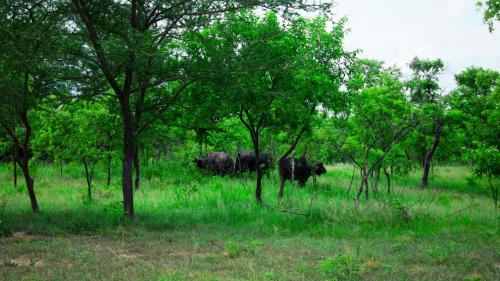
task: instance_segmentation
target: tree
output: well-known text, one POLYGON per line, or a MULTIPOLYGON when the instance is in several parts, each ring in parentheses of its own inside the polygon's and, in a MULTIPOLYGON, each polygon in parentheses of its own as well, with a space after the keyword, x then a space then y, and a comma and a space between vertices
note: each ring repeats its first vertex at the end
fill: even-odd
MULTIPOLYGON (((179 122, 179 126, 187 130, 193 130, 195 133, 198 146, 198 158, 203 158, 203 145, 208 143, 210 134, 211 133, 219 129, 218 127, 224 120, 226 112, 222 112, 224 108, 221 104, 225 102, 221 93, 217 93, 209 83, 194 83, 187 88, 185 94, 179 103, 182 105, 181 113, 182 117, 178 118, 179 122)), ((226 142, 229 140, 226 139, 221 142, 226 142)))
POLYGON ((475 175, 480 177, 485 176, 488 180, 491 189, 495 207, 497 207, 498 195, 498 188, 494 183, 500 176, 499 164, 500 158, 500 73, 496 71, 473 67, 471 67, 455 76, 457 83, 457 87, 450 96, 450 103, 452 110, 456 111, 461 121, 461 126, 467 136, 464 146, 465 154, 466 158, 470 160, 475 175))
POLYGON ((473 160, 474 164, 474 174, 480 177, 486 176, 492 193, 493 202, 494 200, 495 209, 497 209, 498 197, 498 183, 496 186, 493 182, 496 180, 500 179, 500 152, 498 148, 493 146, 488 147, 480 144, 479 143, 478 147, 470 151, 468 156, 473 160))
POLYGON ((87 194, 89 201, 92 201, 92 182, 96 165, 99 161, 106 161, 107 167, 107 183, 109 186, 110 176, 110 163, 114 153, 113 148, 113 142, 118 136, 119 121, 118 117, 110 113, 105 103, 77 102, 65 108, 70 114, 71 129, 65 140, 67 147, 72 159, 83 165, 87 184, 87 194), (87 131, 93 131, 93 134, 88 134, 87 131))
POLYGON ((384 68, 382 62, 359 60, 350 83, 352 95, 351 99, 352 111, 343 116, 331 118, 336 129, 332 139, 332 144, 341 155, 359 168, 361 180, 355 198, 358 202, 363 191, 365 191, 365 198, 369 197, 369 186, 368 182, 370 174, 377 173, 377 178, 374 189, 378 183, 379 174, 384 162, 394 148, 411 132, 418 122, 414 117, 414 113, 404 94, 403 84, 400 80, 400 72, 396 69, 384 68))
POLYGON ((136 151, 136 140, 141 132, 158 119, 165 111, 169 110, 187 86, 200 77, 190 71, 182 52, 178 47, 178 37, 184 31, 203 26, 226 11, 262 6, 266 8, 319 9, 327 10, 332 4, 308 4, 305 0, 289 1, 190 1, 167 2, 155 0, 122 2, 112 1, 92 1, 72 0, 73 6, 77 16, 80 29, 86 31, 84 35, 85 41, 92 49, 95 59, 94 63, 98 65, 107 81, 120 105, 123 128, 123 158, 122 181, 125 214, 130 217, 134 215, 133 198, 132 171, 136 151))
POLYGON ((483 19, 484 21, 488 26, 490 32, 493 32, 495 23, 499 21, 500 21, 500 1, 498 0, 478 0, 477 3, 478 7, 483 8, 484 6, 484 14, 483 19))
POLYGON ((467 143, 462 144, 469 148, 473 148, 475 140, 484 143, 495 144, 497 137, 492 130, 492 124, 490 124, 490 117, 496 105, 492 98, 499 84, 500 72, 475 67, 471 67, 460 73, 455 76, 457 87, 451 94, 449 98, 449 102, 452 109, 457 111, 460 116, 461 126, 465 132, 467 143))
POLYGON ((420 188, 425 189, 428 185, 428 181, 430 169, 433 157, 439 145, 441 137, 443 133, 445 109, 439 86, 438 76, 444 69, 444 64, 440 59, 432 60, 422 60, 416 57, 412 61, 410 65, 413 75, 406 85, 410 93, 410 97, 411 101, 418 110, 422 123, 419 129, 421 141, 425 145, 423 153, 423 171, 420 188))
POLYGON ((293 140, 292 147, 285 157, 294 149, 311 120, 316 114, 318 105, 324 105, 325 109, 338 97, 343 75, 343 70, 340 65, 348 55, 342 48, 343 24, 336 25, 331 32, 326 31, 324 18, 310 21, 300 18, 292 21, 289 27, 281 25, 275 13, 268 13, 262 19, 250 12, 243 12, 238 14, 231 14, 208 30, 194 36, 192 52, 201 60, 208 60, 217 67, 224 70, 222 78, 214 77, 214 84, 220 92, 224 92, 228 110, 238 117, 250 135, 256 159, 256 201, 261 204, 263 170, 259 162, 262 151, 262 136, 265 131, 272 128, 278 129, 293 128, 289 132, 300 131, 293 140), (197 48, 200 37, 204 48, 197 48))
POLYGON ((39 2, 25 1, 17 1, 2 3, 0 7, 0 43, 0 92, 0 125, 10 137, 14 145, 15 160, 20 166, 24 176, 33 212, 37 212, 39 208, 36 198, 33 179, 30 172, 30 161, 33 155, 30 146, 33 131, 30 119, 30 114, 49 94, 65 91, 66 86, 59 75, 65 72, 68 63, 62 55, 54 51, 53 47, 64 43, 59 36, 61 30, 65 29, 62 18, 57 9, 57 2, 48 0, 39 2))
POLYGON ((39 158, 46 157, 45 155, 51 155, 53 160, 58 158, 77 163, 83 166, 87 187, 87 197, 89 202, 92 201, 92 183, 96 166, 100 162, 104 162, 106 166, 107 180, 107 185, 110 185, 111 177, 111 162, 116 153, 119 137, 119 117, 111 112, 106 99, 100 99, 86 101, 82 100, 66 102, 64 105, 55 107, 46 105, 38 114, 38 120, 34 122, 34 130, 39 133, 33 138, 33 146, 39 158))
POLYGON ((56 104, 51 103, 47 103, 40 106, 40 110, 34 112, 32 120, 33 119, 34 130, 37 133, 33 136, 32 143, 35 159, 42 159, 54 163, 59 162, 60 166, 60 176, 63 177, 63 163, 70 160, 71 154, 68 150, 67 140, 67 136, 70 135, 71 127, 72 126, 70 113, 62 107, 56 104))

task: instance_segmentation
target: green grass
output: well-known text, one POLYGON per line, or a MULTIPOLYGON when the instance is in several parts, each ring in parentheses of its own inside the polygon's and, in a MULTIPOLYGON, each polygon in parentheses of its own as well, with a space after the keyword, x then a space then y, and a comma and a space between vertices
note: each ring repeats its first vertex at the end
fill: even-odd
POLYGON ((310 181, 305 189, 293 190, 287 187, 284 201, 279 205, 277 198, 278 179, 276 173, 264 179, 264 207, 255 205, 253 176, 220 178, 199 173, 188 163, 159 163, 144 167, 142 189, 135 193, 136 215, 133 222, 123 220, 119 182, 119 166, 114 169, 115 176, 111 187, 105 187, 103 169, 99 169, 94 190, 94 203, 82 204, 85 185, 81 167, 69 165, 64 168, 63 176, 59 176, 59 167, 39 165, 35 168, 36 190, 42 212, 33 216, 24 186, 13 187, 9 167, 0 166, 0 231, 6 235, 0 241, 0 280, 384 280, 500 280, 498 216, 494 209, 486 184, 480 181, 471 186, 466 178, 470 173, 465 167, 436 167, 431 179, 432 187, 424 192, 418 191, 419 172, 415 171, 407 176, 394 176, 393 195, 385 195, 385 181, 381 182, 381 191, 356 205, 347 190, 351 177, 351 167, 344 165, 329 166, 327 174, 320 178, 316 187, 310 181), (11 266, 12 260, 19 265, 11 266))

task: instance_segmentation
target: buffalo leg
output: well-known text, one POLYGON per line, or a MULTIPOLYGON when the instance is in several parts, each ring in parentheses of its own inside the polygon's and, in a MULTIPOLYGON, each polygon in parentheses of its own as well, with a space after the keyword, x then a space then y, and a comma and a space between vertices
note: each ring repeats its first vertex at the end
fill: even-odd
POLYGON ((283 196, 284 190, 285 179, 282 177, 280 177, 279 195, 279 199, 281 200, 283 196))

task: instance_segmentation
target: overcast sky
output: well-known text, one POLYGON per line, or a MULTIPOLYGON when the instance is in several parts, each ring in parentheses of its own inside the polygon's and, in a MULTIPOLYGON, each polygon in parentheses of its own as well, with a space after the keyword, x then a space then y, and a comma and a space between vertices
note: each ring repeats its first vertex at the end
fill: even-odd
POLYGON ((385 61, 389 65, 396 65, 402 69, 404 74, 409 75, 407 64, 415 55, 424 58, 441 58, 445 63, 446 71, 441 78, 442 84, 447 91, 454 87, 454 74, 459 72, 471 65, 500 70, 500 28, 489 34, 487 27, 482 21, 482 16, 475 6, 476 0, 337 0, 335 11, 337 17, 348 16, 348 22, 347 26, 350 30, 345 41, 347 49, 362 49, 360 57, 376 59, 385 61))

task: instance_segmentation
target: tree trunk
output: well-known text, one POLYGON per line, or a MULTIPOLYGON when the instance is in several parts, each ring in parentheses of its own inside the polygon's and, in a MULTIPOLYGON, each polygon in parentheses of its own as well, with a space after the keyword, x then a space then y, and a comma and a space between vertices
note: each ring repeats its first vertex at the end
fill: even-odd
POLYGON ((60 177, 63 177, 63 163, 64 165, 63 160, 61 157, 60 162, 60 177))
POLYGON ((13 183, 15 188, 17 188, 18 177, 17 173, 17 169, 18 153, 18 147, 19 146, 15 145, 13 147, 13 183))
POLYGON ((353 169, 351 178, 348 191, 347 190, 347 194, 348 196, 351 190, 355 174, 356 166, 357 165, 353 164, 353 169))
POLYGON ((91 185, 92 183, 93 171, 89 171, 89 164, 87 161, 86 157, 84 157, 83 160, 85 171, 87 186, 87 193, 89 201, 90 203, 92 200, 91 185))
POLYGON ((365 182, 365 198, 367 202, 369 198, 369 190, 368 177, 366 177, 365 182))
POLYGON ((36 196, 34 190, 34 181, 31 177, 29 169, 29 161, 22 160, 20 164, 26 183, 29 196, 33 213, 38 213, 39 209, 36 196))
POLYGON ((263 175, 262 170, 260 166, 260 155, 259 138, 258 133, 255 132, 252 137, 254 146, 254 151, 256 159, 256 178, 257 176, 256 183, 256 190, 255 192, 256 200, 258 204, 262 204, 262 179, 263 175))
POLYGON ((365 185, 366 184, 368 175, 364 169, 360 169, 361 181, 356 194, 355 201, 357 201, 358 202, 361 195, 363 191, 363 188, 365 185))
POLYGON ((34 190, 34 181, 31 177, 29 167, 29 162, 31 155, 29 149, 29 143, 31 136, 32 132, 32 128, 29 122, 28 117, 28 112, 24 111, 21 117, 23 124, 25 128, 25 132, 22 149, 23 153, 23 160, 21 164, 21 168, 23 172, 25 179, 28 191, 33 212, 35 213, 39 211, 39 209, 36 197, 34 190))
POLYGON ((135 178, 135 189, 137 192, 140 188, 140 167, 139 154, 139 150, 138 146, 135 147, 134 156, 134 160, 135 178))
POLYGON ((107 186, 110 186, 111 182, 111 171, 112 157, 108 157, 107 162, 107 186))
POLYGON ((391 179, 390 175, 387 171, 385 167, 384 166, 383 170, 387 180, 387 194, 390 194, 391 190, 391 179))
POLYGON ((495 207, 496 212, 497 211, 498 195, 498 187, 496 186, 494 187, 491 181, 491 177, 488 177, 488 181, 490 186, 491 192, 492 190, 492 195, 495 207))
POLYGON ((122 93, 120 96, 120 102, 121 106, 123 123, 124 135, 123 153, 122 168, 122 189, 124 200, 124 209, 126 217, 132 218, 134 214, 133 193, 133 173, 134 151, 135 147, 134 142, 134 123, 130 107, 129 98, 129 94, 122 93))
POLYGON ((428 185, 429 172, 430 170, 432 159, 439 144, 442 131, 442 124, 438 122, 437 122, 434 135, 433 143, 431 149, 426 152, 424 161, 423 174, 420 186, 421 189, 425 189, 428 185))

